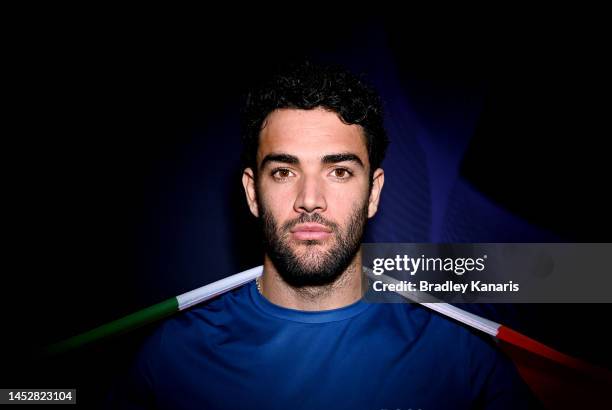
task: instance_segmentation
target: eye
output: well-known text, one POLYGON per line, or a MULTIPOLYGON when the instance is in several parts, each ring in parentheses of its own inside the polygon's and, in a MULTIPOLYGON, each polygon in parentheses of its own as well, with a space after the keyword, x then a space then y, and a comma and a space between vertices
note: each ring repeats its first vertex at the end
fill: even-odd
POLYGON ((351 171, 345 168, 336 168, 332 170, 332 176, 338 179, 347 179, 351 177, 352 175, 351 171))
POLYGON ((274 179, 279 180, 285 180, 294 175, 292 171, 288 169, 284 168, 280 168, 272 170, 271 174, 274 179))

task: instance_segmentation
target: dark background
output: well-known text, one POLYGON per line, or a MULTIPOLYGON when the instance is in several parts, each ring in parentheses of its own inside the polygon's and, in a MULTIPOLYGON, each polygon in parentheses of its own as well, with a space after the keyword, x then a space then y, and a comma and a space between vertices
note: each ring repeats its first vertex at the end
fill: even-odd
MULTIPOLYGON (((432 19, 430 25, 415 27, 419 15, 390 17, 394 13, 372 13, 366 18, 316 14, 286 21, 269 15, 232 25, 209 14, 197 22, 183 23, 137 13, 124 17, 84 13, 79 19, 50 17, 44 12, 27 14, 6 35, 5 120, 4 156, 6 261, 3 276, 2 388, 77 388, 81 407, 95 407, 124 368, 152 326, 54 359, 36 360, 33 352, 40 347, 261 263, 261 251, 240 187, 240 106, 245 89, 284 61, 306 57, 319 61, 341 63, 367 79, 379 90, 385 103, 391 143, 385 164, 386 182, 379 214, 369 224, 366 242, 610 242, 609 159, 609 84, 604 63, 602 34, 595 23, 581 30, 574 25, 510 24, 499 27, 494 20, 483 26, 432 19)), ((560 350, 610 368, 612 363, 609 347, 597 326, 609 320, 610 305, 559 305, 471 306, 474 311, 515 327, 560 350)))

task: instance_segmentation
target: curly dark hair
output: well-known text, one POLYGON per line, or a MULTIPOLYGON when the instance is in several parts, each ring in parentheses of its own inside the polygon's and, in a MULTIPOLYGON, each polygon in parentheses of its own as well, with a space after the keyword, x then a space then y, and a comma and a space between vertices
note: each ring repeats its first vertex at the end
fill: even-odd
POLYGON ((364 132, 371 167, 370 174, 379 167, 384 157, 389 141, 383 125, 383 112, 380 98, 373 88, 363 81, 341 67, 317 65, 310 62, 304 62, 290 66, 279 72, 266 82, 248 93, 243 114, 243 166, 251 168, 257 175, 256 157, 261 129, 267 116, 276 109, 288 108, 308 110, 320 107, 335 112, 345 124, 359 124, 364 132))

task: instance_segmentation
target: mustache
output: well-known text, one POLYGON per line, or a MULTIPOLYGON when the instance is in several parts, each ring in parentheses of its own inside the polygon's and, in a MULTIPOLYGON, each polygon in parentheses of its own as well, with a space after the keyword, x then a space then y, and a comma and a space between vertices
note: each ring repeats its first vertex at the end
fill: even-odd
POLYGON ((299 224, 308 223, 317 223, 325 226, 329 228, 333 231, 337 231, 338 225, 333 222, 328 220, 322 216, 318 212, 313 214, 301 214, 298 218, 288 221, 282 225, 282 230, 286 232, 290 230, 294 227, 299 224))

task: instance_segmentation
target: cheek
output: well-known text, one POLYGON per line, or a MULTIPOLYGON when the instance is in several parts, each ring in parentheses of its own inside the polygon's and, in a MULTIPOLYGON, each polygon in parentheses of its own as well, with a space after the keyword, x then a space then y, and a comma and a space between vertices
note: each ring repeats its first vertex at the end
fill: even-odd
POLYGON ((259 197, 267 211, 269 213, 273 216, 279 225, 281 225, 288 219, 294 217, 293 206, 296 196, 296 194, 291 190, 284 187, 275 187, 275 189, 270 189, 267 187, 262 187, 264 188, 259 190, 259 197))
POLYGON ((368 192, 354 190, 352 191, 339 192, 332 195, 328 195, 328 212, 333 218, 335 220, 341 223, 346 224, 358 209, 361 209, 368 199, 368 192))
POLYGON ((341 192, 339 193, 335 193, 331 195, 328 195, 327 199, 328 207, 332 212, 345 214, 359 198, 356 196, 350 194, 352 193, 345 193, 341 192))

